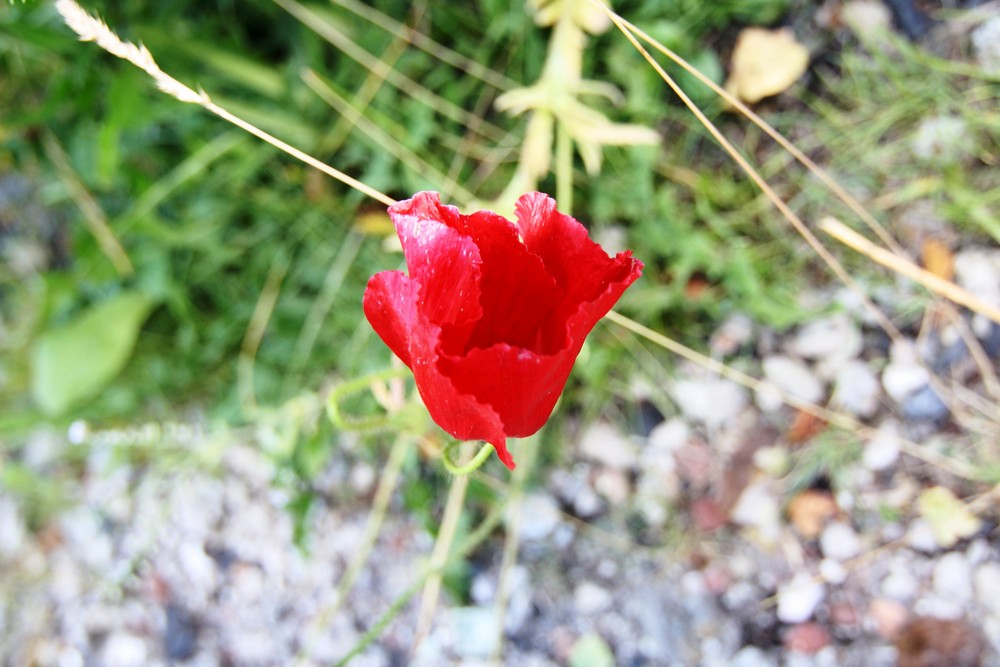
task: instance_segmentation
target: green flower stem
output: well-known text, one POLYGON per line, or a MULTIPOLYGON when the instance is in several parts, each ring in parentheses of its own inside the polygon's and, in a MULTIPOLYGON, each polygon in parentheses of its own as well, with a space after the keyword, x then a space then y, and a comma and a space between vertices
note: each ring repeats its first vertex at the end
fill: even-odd
POLYGON ((466 557, 490 536, 504 515, 504 504, 499 502, 494 504, 490 512, 484 520, 448 558, 441 568, 435 569, 429 566, 414 583, 401 594, 371 628, 360 638, 358 642, 341 660, 336 663, 335 667, 344 667, 355 657, 365 651, 386 629, 420 590, 432 575, 441 573, 451 562, 466 557))
POLYGON ((376 382, 401 377, 405 377, 410 373, 408 368, 392 368, 351 380, 336 386, 332 389, 326 402, 326 408, 327 416, 337 429, 348 431, 372 431, 389 427, 392 418, 389 414, 375 417, 359 418, 345 417, 340 408, 340 402, 347 396, 368 389, 376 382))
POLYGON ((431 557, 430 566, 433 572, 424 586, 413 644, 414 653, 429 632, 438 602, 443 574, 443 569, 447 562, 457 530, 469 482, 469 475, 461 475, 453 478, 446 503, 441 524, 431 557))
POLYGON ((502 655, 506 609, 509 599, 508 574, 516 563, 519 549, 519 533, 525 485, 537 458, 540 439, 537 434, 525 440, 527 446, 522 448, 521 462, 513 472, 508 498, 506 515, 507 519, 506 533, 495 598, 497 643, 493 657, 496 664, 500 663, 502 655))
MULTIPOLYGON (((361 543, 345 573, 338 584, 333 602, 319 612, 313 621, 309 636, 321 636, 331 619, 347 598, 359 574, 368 561, 382 526, 407 453, 411 445, 411 438, 401 434, 394 442, 380 480, 367 521, 361 543)), ((309 645, 304 643, 300 649, 297 663, 305 661, 309 645)))
POLYGON ((458 464, 452 457, 452 453, 461 443, 458 441, 451 441, 444 449, 442 453, 442 463, 449 473, 455 476, 466 476, 479 469, 490 456, 493 451, 493 446, 488 443, 484 444, 468 463, 464 464, 458 464))
POLYGON ((556 122, 556 158, 555 163, 556 185, 556 199, 559 204, 560 211, 566 215, 572 216, 573 190, 573 170, 572 139, 563 122, 556 122))

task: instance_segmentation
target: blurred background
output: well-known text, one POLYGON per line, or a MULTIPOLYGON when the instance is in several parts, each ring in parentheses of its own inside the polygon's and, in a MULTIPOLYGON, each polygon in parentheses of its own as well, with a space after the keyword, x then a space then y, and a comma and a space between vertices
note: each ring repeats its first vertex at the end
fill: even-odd
MULTIPOLYGON (((425 613, 411 600, 387 628, 365 635, 416 581, 433 548, 452 481, 434 458, 445 436, 417 414, 409 434, 334 429, 322 410, 329 388, 389 367, 391 355, 362 316, 361 295, 371 274, 403 265, 385 208, 201 109, 159 93, 146 73, 73 36, 50 2, 16 1, 0 8, 0 610, 0 661, 8 665, 334 664, 359 647, 350 664, 809 665, 946 664, 906 661, 936 650, 952 665, 998 664, 1000 570, 992 491, 998 477, 997 322, 956 309, 851 251, 835 252, 899 332, 893 337, 878 326, 616 28, 587 36, 583 74, 618 91, 588 103, 615 122, 646 126, 663 138, 658 145, 600 146, 600 170, 575 158, 572 213, 609 252, 631 248, 647 268, 617 308, 641 324, 848 418, 846 429, 720 378, 613 324, 602 323, 589 338, 553 420, 533 443, 538 460, 518 479, 493 460, 470 481, 457 535, 477 540, 449 561, 440 608, 417 653, 410 651, 425 613), (492 516, 497 526, 477 536, 475 527, 492 516)), ((1000 10, 995 2, 622 1, 613 9, 748 102, 884 223, 906 256, 1000 308, 1000 107, 1000 10), (737 44, 755 26, 764 32, 765 73, 789 80, 762 94, 739 92, 737 44), (780 75, 781 64, 802 59, 802 71, 780 75)), ((123 39, 146 45, 162 69, 247 121, 398 200, 427 189, 463 206, 498 198, 518 170, 526 120, 495 109, 497 97, 540 78, 553 31, 535 23, 539 11, 574 11, 561 2, 201 2, 88 2, 123 39)), ((857 218, 786 151, 680 67, 664 67, 807 224, 830 214, 852 224, 857 218)), ((378 409, 363 392, 344 404, 357 415, 378 409)), ((555 194, 555 176, 545 175, 538 189, 555 194)))

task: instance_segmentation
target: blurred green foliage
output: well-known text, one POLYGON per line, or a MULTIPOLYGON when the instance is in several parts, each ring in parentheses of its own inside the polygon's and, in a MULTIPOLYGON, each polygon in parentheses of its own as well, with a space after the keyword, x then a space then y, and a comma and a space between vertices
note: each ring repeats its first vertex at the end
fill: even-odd
MULTIPOLYGON (((185 404, 207 405, 219 417, 238 418, 237 362, 258 299, 274 267, 287 267, 255 361, 255 395, 260 403, 276 405, 332 376, 347 377, 383 366, 388 352, 373 338, 360 312, 360 297, 369 274, 400 263, 373 239, 351 231, 358 216, 374 209, 371 203, 202 111, 157 93, 145 74, 90 45, 77 43, 48 4, 14 6, 0 16, 0 66, 10 74, 0 85, 3 108, 0 183, 27 183, 31 191, 14 210, 1 208, 6 265, 0 277, 0 309, 12 335, 4 339, 0 396, 12 409, 7 424, 32 424, 37 407, 25 391, 32 373, 27 360, 43 339, 125 292, 142 294, 156 302, 129 363, 110 387, 95 382, 71 416, 126 420, 137 413, 164 417, 185 404), (73 179, 94 202, 136 269, 134 275, 118 272, 82 218, 73 179), (41 134, 47 132, 67 157, 70 171, 56 169, 41 134), (32 251, 43 258, 25 267, 13 255, 32 251)), ((470 127, 387 84, 273 2, 86 3, 125 39, 143 42, 171 76, 209 91, 215 100, 256 124, 396 197, 443 186, 428 174, 447 174, 481 197, 498 193, 513 170, 519 125, 490 109, 497 90, 411 46, 404 56, 396 37, 337 4, 307 6, 323 25, 440 97, 441 105, 471 111, 508 136, 470 127), (351 127, 302 83, 302 69, 310 68, 347 97, 370 85, 373 92, 358 110, 389 133, 400 152, 390 151, 351 127), (420 157, 432 170, 408 168, 401 152, 420 157)), ((624 226, 628 242, 651 268, 624 306, 651 322, 691 336, 732 306, 778 321, 788 317, 765 289, 778 266, 760 271, 750 242, 739 237, 753 223, 738 211, 755 195, 731 173, 733 187, 719 188, 715 178, 691 192, 659 177, 658 164, 688 164, 702 148, 668 134, 665 152, 637 149, 613 153, 600 179, 577 179, 587 205, 576 213, 595 227, 624 226), (713 281, 712 294, 693 300, 684 296, 685 282, 695 274, 713 281)), ((482 1, 474 18, 464 7, 414 5, 405 16, 396 2, 369 3, 469 58, 520 82, 531 82, 540 70, 548 33, 536 28, 520 3, 482 1)), ((593 41, 591 69, 624 87, 628 101, 618 113, 658 127, 687 122, 684 112, 669 104, 664 87, 617 35, 608 33, 593 41)), ((683 35, 675 46, 720 78, 718 59, 697 41, 705 31, 747 17, 743 3, 706 8, 699 3, 622 3, 619 9, 651 24, 662 36, 683 35)), ((766 16, 778 15, 785 3, 771 1, 766 16)))

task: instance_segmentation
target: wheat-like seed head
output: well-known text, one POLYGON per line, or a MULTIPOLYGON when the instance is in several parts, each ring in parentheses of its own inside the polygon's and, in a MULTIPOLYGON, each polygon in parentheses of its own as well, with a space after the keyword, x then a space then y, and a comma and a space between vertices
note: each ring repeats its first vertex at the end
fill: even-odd
POLYGON ((99 46, 113 55, 126 60, 147 72, 156 82, 159 89, 183 102, 205 105, 211 101, 203 90, 196 92, 168 75, 159 68, 149 51, 142 45, 136 45, 122 40, 101 20, 90 15, 73 0, 57 0, 55 5, 67 26, 77 33, 81 41, 94 41, 99 46))

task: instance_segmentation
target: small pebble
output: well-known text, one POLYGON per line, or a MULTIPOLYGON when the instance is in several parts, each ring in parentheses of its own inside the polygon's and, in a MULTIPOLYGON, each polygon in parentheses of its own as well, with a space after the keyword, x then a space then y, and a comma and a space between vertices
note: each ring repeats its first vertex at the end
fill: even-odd
POLYGON ((829 523, 823 530, 820 536, 820 547, 823 554, 827 557, 842 562, 857 556, 861 550, 861 544, 858 535, 850 525, 839 521, 829 523))
POLYGON ((786 394, 810 403, 817 403, 824 397, 824 390, 821 382, 807 365, 800 361, 786 356, 776 355, 765 358, 763 362, 764 379, 786 394))
POLYGON ((868 612, 880 637, 887 640, 893 640, 905 625, 909 617, 909 611, 904 605, 897 601, 884 598, 875 598, 869 603, 868 612))
POLYGON ((971 40, 975 57, 982 67, 989 72, 1000 75, 1000 16, 995 16, 977 27, 971 34, 971 40))
POLYGON ((918 126, 911 143, 913 153, 918 159, 938 164, 959 162, 970 155, 974 147, 975 140, 966 121, 958 116, 943 115, 926 117, 918 126))
POLYGON ((788 345, 788 349, 795 355, 804 359, 836 361, 840 364, 855 357, 861 352, 862 344, 860 333, 857 328, 846 313, 840 313, 809 323, 802 327, 788 345))
MULTIPOLYGON (((964 554, 957 552, 950 552, 942 556, 938 561, 933 570, 933 585, 935 593, 945 599, 960 604, 965 604, 971 601, 973 597, 973 580, 971 568, 964 554)), ((996 593, 1000 596, 1000 588, 996 593)))
POLYGON ((709 428, 715 428, 734 419, 747 406, 747 392, 743 387, 731 381, 720 378, 709 377, 701 380, 688 379, 675 382, 670 389, 670 394, 683 414, 692 421, 703 423, 709 428))
POLYGON ((994 562, 983 563, 976 570, 974 576, 974 586, 979 604, 996 616, 1000 617, 1000 563, 994 562))
POLYGON ((823 600, 825 596, 825 586, 806 574, 798 573, 790 581, 780 587, 778 591, 777 618, 782 622, 792 624, 802 623, 810 619, 817 607, 823 600))
POLYGON ((828 584, 839 585, 848 579, 848 571, 839 561, 828 558, 824 558, 819 565, 819 573, 828 584))
POLYGON ((881 390, 881 386, 875 373, 866 362, 858 360, 849 360, 842 364, 837 371, 834 380, 834 388, 833 395, 831 400, 834 406, 856 416, 868 418, 874 415, 878 409, 881 390))
POLYGON ((831 638, 828 632, 820 624, 813 622, 809 622, 796 625, 788 629, 784 637, 784 645, 786 650, 813 655, 831 643, 831 638))
POLYGON ((604 422, 597 422, 587 427, 581 436, 578 444, 580 456, 585 459, 616 469, 629 469, 635 467, 637 457, 635 444, 613 426, 604 422))
POLYGON ((753 334, 753 321, 744 314, 738 313, 729 316, 711 336, 709 342, 710 349, 715 356, 729 356, 735 354, 740 348, 749 343, 753 334))
POLYGON ((107 638, 102 651, 103 665, 107 667, 145 667, 147 663, 147 650, 146 643, 142 638, 126 633, 116 632, 107 638))
POLYGON ((611 608, 613 601, 611 594, 606 590, 593 582, 585 581, 578 585, 574 591, 574 603, 576 611, 582 615, 588 615, 599 614, 606 611, 611 608))
POLYGON ((778 667, 778 663, 776 659, 772 658, 761 649, 755 646, 746 646, 736 653, 729 664, 732 667, 778 667))
POLYGON ((930 421, 939 422, 945 420, 950 412, 948 407, 940 398, 933 388, 928 385, 925 385, 906 397, 902 405, 902 411, 904 418, 913 421, 930 421))
POLYGON ((553 498, 547 493, 529 493, 523 498, 520 514, 520 522, 518 526, 518 534, 521 540, 530 542, 544 540, 549 537, 561 521, 561 514, 558 506, 553 498))
POLYGON ((895 421, 886 421, 879 428, 879 433, 865 445, 862 456, 863 465, 869 470, 880 471, 887 469, 896 463, 900 456, 899 427, 895 421))
POLYGON ((454 652, 461 658, 469 659, 488 658, 495 651, 499 637, 496 628, 497 622, 495 610, 491 607, 458 607, 450 611, 449 619, 454 631, 454 652))
POLYGON ((893 350, 893 360, 884 370, 882 376, 882 385, 888 395, 896 401, 901 403, 910 395, 929 383, 929 372, 917 362, 915 351, 910 347, 894 345, 893 350))

